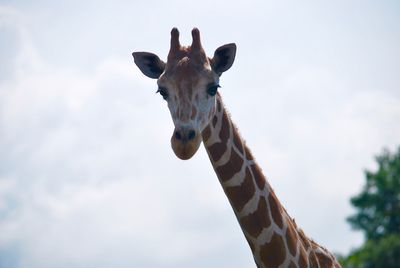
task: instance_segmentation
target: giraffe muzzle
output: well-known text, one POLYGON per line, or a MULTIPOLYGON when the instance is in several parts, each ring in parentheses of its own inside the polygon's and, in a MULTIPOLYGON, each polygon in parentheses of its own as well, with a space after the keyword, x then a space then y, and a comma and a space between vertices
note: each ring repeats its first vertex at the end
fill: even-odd
POLYGON ((176 128, 171 138, 171 145, 174 152, 177 157, 183 160, 187 160, 191 158, 197 151, 201 142, 201 135, 195 129, 187 127, 183 127, 179 128, 176 128))

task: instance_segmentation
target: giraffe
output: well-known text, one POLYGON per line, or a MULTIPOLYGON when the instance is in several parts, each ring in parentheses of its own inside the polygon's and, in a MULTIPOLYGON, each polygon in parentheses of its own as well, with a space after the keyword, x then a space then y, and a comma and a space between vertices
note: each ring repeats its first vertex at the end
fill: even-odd
POLYGON ((157 55, 147 52, 133 52, 134 61, 144 75, 157 80, 158 88, 157 92, 166 100, 175 126, 171 139, 171 145, 174 152, 177 157, 184 160, 190 159, 197 151, 202 141, 206 149, 210 161, 228 199, 251 250, 257 267, 322 267, 341 267, 334 256, 326 249, 307 237, 288 214, 280 202, 253 156, 250 150, 240 135, 223 103, 221 95, 218 90, 220 76, 231 67, 234 61, 236 53, 236 45, 232 43, 224 45, 216 49, 212 58, 206 56, 200 40, 200 32, 196 27, 192 31, 192 44, 188 46, 182 46, 179 41, 179 31, 174 27, 171 32, 170 50, 166 62, 162 61, 157 55))

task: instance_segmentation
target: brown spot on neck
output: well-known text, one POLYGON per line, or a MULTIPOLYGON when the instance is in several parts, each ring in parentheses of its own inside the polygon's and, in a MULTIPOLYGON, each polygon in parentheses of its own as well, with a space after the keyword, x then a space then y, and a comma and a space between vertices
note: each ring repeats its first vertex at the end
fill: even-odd
POLYGON ((272 190, 269 195, 268 200, 272 216, 272 217, 274 221, 278 226, 278 227, 282 229, 283 228, 283 224, 282 211, 281 205, 274 193, 272 190))
POLYGON ((235 146, 239 151, 242 155, 244 151, 244 146, 241 138, 237 129, 233 125, 233 142, 235 146))
POLYGON ((262 172, 259 166, 257 165, 251 165, 251 169, 256 183, 259 189, 262 190, 263 190, 266 183, 266 181, 265 177, 262 172))
POLYGON ((305 249, 308 250, 308 249, 311 245, 310 241, 309 240, 304 233, 302 229, 297 229, 298 234, 300 239, 300 241, 305 249))
POLYGON ((289 251, 292 256, 296 256, 297 248, 297 240, 296 231, 292 224, 290 223, 289 222, 287 227, 286 234, 286 240, 289 250, 289 251))
POLYGON ((223 155, 227 149, 227 145, 225 143, 221 143, 219 142, 207 147, 208 149, 209 154, 211 158, 211 159, 214 163, 218 161, 223 155))
POLYGON ((216 168, 216 171, 221 181, 226 181, 232 178, 235 174, 241 170, 244 160, 233 150, 231 150, 231 155, 229 161, 225 164, 216 168))
POLYGON ((230 135, 230 130, 231 126, 230 121, 226 112, 224 114, 223 112, 221 128, 219 135, 220 139, 224 142, 224 141, 227 142, 230 135))
POLYGON ((220 100, 217 100, 217 111, 220 112, 221 112, 221 111, 222 107, 221 109, 222 105, 220 100))
MULTIPOLYGON (((320 268, 316 254, 313 251, 309 254, 308 259, 309 257, 310 267, 313 268, 320 268)), ((321 266, 324 267, 329 267, 327 266, 321 266)))
POLYGON ((255 189, 253 179, 250 173, 249 169, 246 169, 246 173, 245 178, 242 184, 238 186, 229 187, 225 188, 225 191, 234 209, 238 212, 240 212, 248 201, 252 198, 255 192, 255 189))
POLYGON ((265 267, 272 268, 276 268, 278 267, 284 262, 286 255, 285 249, 284 242, 281 236, 280 236, 276 233, 274 233, 272 237, 270 242, 260 247, 260 252, 261 260, 265 266, 265 267))
POLYGON ((268 228, 271 224, 271 219, 269 218, 267 205, 266 200, 262 197, 261 196, 258 203, 257 210, 239 219, 240 224, 243 230, 245 230, 250 236, 254 238, 258 237, 264 228, 268 228))
POLYGON ((333 261, 329 255, 321 253, 316 253, 316 258, 317 258, 320 265, 320 267, 334 267, 334 265, 333 261))
POLYGON ((306 252, 304 248, 302 247, 300 247, 300 251, 298 265, 299 263, 299 268, 305 268, 309 267, 308 264, 309 264, 308 259, 307 253, 306 252))

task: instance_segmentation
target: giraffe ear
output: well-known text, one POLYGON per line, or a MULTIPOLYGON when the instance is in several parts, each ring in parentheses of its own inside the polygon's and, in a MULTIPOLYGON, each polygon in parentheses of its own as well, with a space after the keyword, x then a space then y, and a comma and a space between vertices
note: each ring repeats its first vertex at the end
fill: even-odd
POLYGON ((156 55, 152 53, 146 52, 133 52, 132 55, 134 59, 135 64, 137 65, 144 75, 157 80, 164 71, 165 67, 165 63, 156 55))
POLYGON ((219 75, 228 70, 232 65, 234 61, 236 53, 236 44, 232 43, 230 43, 217 48, 212 59, 211 60, 211 65, 213 70, 219 75))

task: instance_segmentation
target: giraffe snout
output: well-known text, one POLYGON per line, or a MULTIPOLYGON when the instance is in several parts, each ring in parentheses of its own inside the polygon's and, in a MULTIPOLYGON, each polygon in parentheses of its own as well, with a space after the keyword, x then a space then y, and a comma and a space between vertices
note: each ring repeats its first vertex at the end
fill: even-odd
POLYGON ((198 131, 191 127, 178 127, 180 128, 175 128, 174 132, 172 136, 171 141, 172 148, 175 153, 180 159, 185 160, 189 159, 195 154, 198 149, 201 142, 201 136, 198 131))

